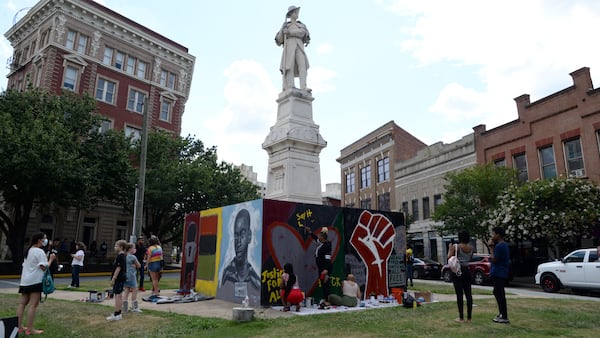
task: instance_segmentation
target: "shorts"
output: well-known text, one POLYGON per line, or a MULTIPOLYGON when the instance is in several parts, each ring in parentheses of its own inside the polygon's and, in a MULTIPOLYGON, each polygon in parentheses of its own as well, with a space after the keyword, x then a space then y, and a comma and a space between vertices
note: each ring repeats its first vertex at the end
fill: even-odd
POLYGON ((136 279, 132 279, 134 280, 128 280, 124 283, 124 287, 129 288, 137 288, 137 283, 136 279))
POLYGON ((150 262, 148 265, 148 270, 151 272, 161 272, 162 270, 162 266, 160 261, 155 261, 157 262, 150 262))
POLYGON ((39 284, 35 284, 26 286, 19 286, 19 290, 18 292, 22 294, 40 293, 43 291, 42 287, 42 283, 37 283, 39 284))
POLYGON ((124 289, 124 282, 122 281, 115 281, 114 285, 113 286, 113 294, 117 295, 122 293, 124 289))
MULTIPOLYGON (((293 289, 289 291, 291 292, 290 293, 287 298, 288 303, 293 304, 298 304, 304 300, 304 296, 301 290, 299 289, 293 289)), ((281 295, 282 299, 284 298, 285 294, 285 290, 280 290, 281 295)))

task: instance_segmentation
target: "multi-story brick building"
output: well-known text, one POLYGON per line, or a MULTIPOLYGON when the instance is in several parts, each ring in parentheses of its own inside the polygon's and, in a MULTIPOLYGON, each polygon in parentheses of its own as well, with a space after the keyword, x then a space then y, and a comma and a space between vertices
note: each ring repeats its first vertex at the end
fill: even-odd
POLYGON ((482 164, 492 162, 517 169, 521 180, 547 179, 562 176, 571 176, 587 178, 596 183, 600 184, 600 90, 593 87, 589 68, 585 67, 570 73, 574 85, 531 103, 530 96, 525 94, 515 98, 518 114, 518 119, 489 130, 483 125, 474 126, 477 162, 482 164))
MULTIPOLYGON (((179 136, 181 129, 181 120, 190 89, 195 60, 186 47, 123 16, 91 0, 41 0, 4 34, 14 49, 8 76, 8 89, 24 90, 30 85, 43 88, 57 94, 67 91, 91 95, 98 100, 98 112, 105 118, 101 130, 111 129, 122 130, 128 135, 140 137, 144 118, 144 104, 147 108, 150 128, 165 130, 179 136)), ((71 210, 59 214, 37 209, 32 215, 29 231, 44 230, 50 238, 65 238, 81 240, 89 244, 93 241, 110 243, 117 238, 128 238, 133 217, 119 208, 101 204, 98 208, 75 214, 71 210)))
POLYGON ((395 171, 395 163, 413 157, 421 149, 427 147, 424 143, 397 125, 393 120, 382 126, 341 150, 341 154, 337 161, 341 166, 342 187, 341 198, 341 205, 347 207, 358 207, 368 209, 374 209, 386 211, 398 211, 394 191, 395 187, 393 175, 395 171))
POLYGON ((469 134, 457 141, 449 144, 438 142, 417 152, 416 156, 403 161, 398 161, 395 165, 394 179, 396 196, 396 200, 402 212, 410 216, 411 222, 407 228, 407 243, 412 246, 415 256, 420 257, 427 257, 445 263, 448 245, 456 235, 442 237, 435 230, 436 223, 431 218, 436 206, 442 203, 445 190, 443 186, 447 183, 444 178, 447 173, 458 171, 475 166, 476 162, 474 138, 473 134, 469 134))

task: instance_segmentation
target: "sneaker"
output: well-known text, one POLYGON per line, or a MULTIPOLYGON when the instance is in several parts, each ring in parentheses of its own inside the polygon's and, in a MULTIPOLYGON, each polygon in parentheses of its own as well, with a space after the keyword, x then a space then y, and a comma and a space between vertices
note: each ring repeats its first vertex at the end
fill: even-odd
POLYGON ((132 312, 137 313, 142 313, 143 311, 139 308, 135 308, 131 310, 132 312))
POLYGON ((74 286, 70 285, 66 288, 69 289, 74 288, 74 286))
POLYGON ((142 287, 143 288, 139 288, 138 291, 143 292, 147 291, 142 287))
POLYGON ((493 320, 494 322, 499 323, 507 324, 511 322, 509 320, 502 317, 495 317, 493 320))
POLYGON ((122 319, 122 315, 121 314, 117 315, 112 314, 111 316, 107 317, 106 318, 107 321, 117 321, 122 319))
POLYGON ((503 315, 499 314, 493 318, 496 319, 502 318, 502 316, 503 315))

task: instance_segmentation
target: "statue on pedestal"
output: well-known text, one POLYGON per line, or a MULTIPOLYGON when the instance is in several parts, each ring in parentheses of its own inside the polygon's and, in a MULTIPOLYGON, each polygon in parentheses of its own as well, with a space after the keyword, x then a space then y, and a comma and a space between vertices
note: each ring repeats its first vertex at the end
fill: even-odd
POLYGON ((283 79, 283 91, 294 87, 294 78, 299 76, 300 89, 305 92, 310 93, 311 90, 306 85, 307 70, 309 67, 309 63, 304 48, 310 41, 310 36, 307 27, 303 23, 298 20, 300 7, 290 6, 287 12, 284 23, 278 33, 276 34, 275 41, 278 46, 283 46, 283 50, 280 68, 283 79))

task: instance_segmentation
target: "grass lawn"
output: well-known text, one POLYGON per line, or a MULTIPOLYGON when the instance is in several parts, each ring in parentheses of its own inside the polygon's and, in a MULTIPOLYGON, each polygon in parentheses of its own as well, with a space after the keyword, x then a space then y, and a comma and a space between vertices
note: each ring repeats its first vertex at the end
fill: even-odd
MULTIPOLYGON (((69 283, 63 284, 55 284, 56 289, 60 290, 71 291, 81 291, 94 290, 103 291, 108 289, 112 289, 109 281, 110 277, 106 275, 106 280, 86 281, 82 281, 80 284, 80 288, 76 289, 68 288, 69 283)), ((175 290, 179 289, 179 278, 162 278, 159 283, 159 288, 162 290, 175 290)), ((152 284, 148 277, 144 282, 144 286, 147 291, 152 291, 152 284)), ((151 293, 145 292, 149 295, 151 293)))
MULTIPOLYGON (((400 307, 347 312, 266 320, 255 320, 245 323, 238 323, 223 319, 205 318, 151 310, 138 314, 126 314, 122 321, 109 323, 104 319, 112 310, 112 304, 102 305, 66 301, 50 298, 38 307, 36 327, 44 329, 48 337, 260 337, 288 337, 301 335, 307 337, 536 337, 558 336, 563 337, 598 337, 598 311, 600 303, 594 301, 560 300, 529 298, 508 298, 510 325, 492 323, 491 319, 498 313, 494 298, 475 300, 473 324, 460 324, 453 321, 458 316, 455 302, 443 302, 428 304, 413 310, 400 307)), ((19 295, 0 294, 0 317, 14 316, 19 295)))

